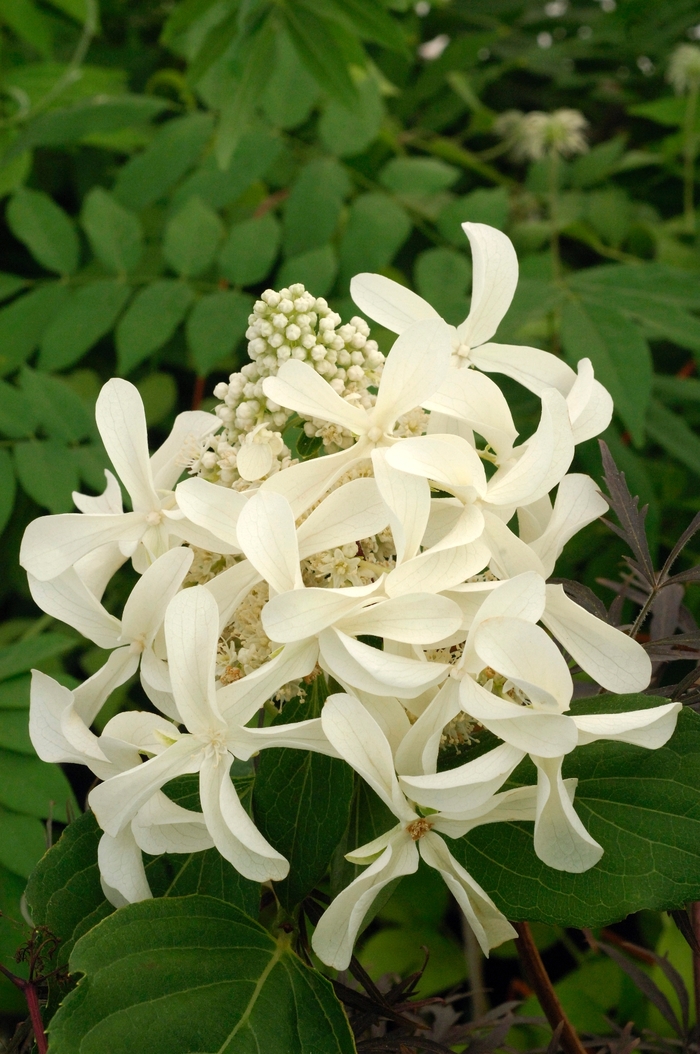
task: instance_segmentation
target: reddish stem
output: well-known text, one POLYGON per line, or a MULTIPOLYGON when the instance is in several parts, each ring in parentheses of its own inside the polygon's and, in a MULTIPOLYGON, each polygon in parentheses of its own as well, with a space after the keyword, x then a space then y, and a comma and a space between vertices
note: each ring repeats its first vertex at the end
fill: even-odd
POLYGON ((566 1054, 587 1054, 573 1026, 567 1017, 555 991, 543 963, 528 923, 512 923, 518 934, 516 945, 520 959, 528 980, 538 999, 544 1013, 553 1031, 561 1025, 560 1044, 566 1054))
POLYGON ((34 1033, 38 1054, 47 1054, 48 1046, 44 1029, 40 1006, 37 992, 35 987, 32 983, 28 983, 24 988, 24 993, 27 1004, 34 1033))
POLYGON ((198 410, 201 404, 204 394, 206 378, 201 376, 197 376, 194 385, 192 401, 192 410, 198 410))

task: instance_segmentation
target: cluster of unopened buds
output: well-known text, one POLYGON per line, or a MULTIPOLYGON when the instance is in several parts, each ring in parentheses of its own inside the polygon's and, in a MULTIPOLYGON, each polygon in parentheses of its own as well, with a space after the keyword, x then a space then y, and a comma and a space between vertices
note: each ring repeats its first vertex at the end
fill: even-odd
POLYGON ((559 585, 546 582, 565 543, 608 507, 591 478, 569 472, 576 444, 600 433, 610 422, 612 402, 585 359, 576 371, 543 350, 491 342, 517 286, 517 259, 508 237, 482 224, 464 224, 475 264, 471 312, 461 327, 450 327, 417 295, 381 275, 357 275, 350 290, 361 312, 399 335, 384 362, 360 318, 346 327, 300 286, 263 294, 250 321, 252 363, 216 389, 218 411, 181 413, 164 445, 149 457, 144 412, 136 388, 122 379, 106 383, 97 402, 97 425, 133 511, 122 511, 120 485, 111 473, 103 496, 75 496, 78 513, 39 518, 26 529, 21 556, 36 603, 112 653, 103 667, 73 691, 39 671, 33 674, 30 720, 34 748, 46 761, 84 763, 101 780, 88 798, 102 831, 98 860, 106 893, 116 906, 151 896, 141 854, 186 853, 214 847, 248 880, 283 880, 289 864, 261 834, 238 797, 229 770, 264 749, 295 748, 342 758, 371 786, 396 819, 387 832, 347 855, 366 869, 335 898, 316 927, 312 945, 324 963, 343 970, 372 899, 392 880, 417 870, 419 858, 442 874, 485 952, 515 934, 493 901, 450 851, 449 844, 483 823, 533 821, 535 853, 550 867, 582 873, 604 853, 575 812, 575 780, 562 778, 562 762, 574 749, 605 738, 657 749, 674 732, 678 702, 632 712, 571 716, 573 664, 610 693, 638 692, 650 682, 650 660, 636 641, 577 605, 559 585), (520 443, 506 399, 491 375, 501 373, 524 385, 541 400, 541 419, 533 436, 520 443), (139 671, 152 710, 120 712, 96 735, 90 728, 112 691, 139 671), (128 558, 140 576, 118 620, 100 603, 108 580, 128 558), (284 724, 284 701, 307 692, 314 677, 332 687, 317 718, 284 724), (199 773, 200 812, 176 804, 162 789, 177 776, 199 773), (440 758, 487 732, 498 745, 445 770, 440 758), (325 427, 345 440, 303 456, 296 441, 325 427), (502 789, 526 755, 536 765, 537 785, 502 789), (226 475, 217 459, 222 443, 235 451, 240 471, 226 475), (265 456, 243 454, 259 435, 265 456))

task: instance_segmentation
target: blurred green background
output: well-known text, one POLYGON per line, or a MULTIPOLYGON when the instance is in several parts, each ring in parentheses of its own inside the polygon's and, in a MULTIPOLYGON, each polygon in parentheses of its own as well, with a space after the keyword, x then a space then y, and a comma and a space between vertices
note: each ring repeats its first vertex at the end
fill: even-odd
MULTIPOLYGON (((695 0, 443 0, 183 0, 178 1, 0 0, 0 561, 0 911, 0 958, 7 963, 26 932, 20 900, 27 876, 44 849, 48 830, 82 807, 86 777, 38 761, 27 736, 28 668, 38 666, 70 686, 102 665, 102 653, 33 607, 17 558, 23 527, 37 514, 71 511, 73 490, 101 491, 106 460, 91 415, 100 384, 116 373, 139 386, 156 445, 181 409, 213 406, 213 385, 244 363, 247 314, 262 289, 300 281, 350 319, 349 278, 358 271, 377 270, 414 288, 455 324, 468 311, 471 264, 461 221, 486 222, 509 233, 520 255, 522 280, 498 339, 540 346, 575 362, 586 354, 616 400, 616 418, 605 436, 633 491, 647 504, 652 545, 662 557, 700 506, 700 379, 700 229, 694 205, 695 157, 700 139, 699 75, 677 93, 666 77, 670 58, 680 44, 700 47, 700 4, 695 0), (558 163, 554 185, 549 161, 515 162, 493 124, 506 110, 553 110, 579 108, 588 120, 589 152, 558 163), (560 273, 553 267, 552 244, 561 254, 560 273)), ((445 889, 421 874, 404 882, 371 929, 361 957, 373 976, 418 968, 426 944, 433 954, 420 991, 437 992, 464 981, 466 970, 458 919, 445 889)), ((611 961, 593 953, 575 936, 539 926, 536 934, 575 1025, 591 1032, 605 1030, 605 1014, 668 1032, 668 1026, 611 961)), ((573 540, 557 572, 593 585, 608 603, 613 596, 595 582, 618 576, 621 543, 597 523, 573 540)), ((646 914, 627 925, 633 937, 668 953, 690 984, 690 952, 669 919, 646 914)), ((485 975, 494 1001, 524 995, 511 944, 493 957, 485 975)), ((536 423, 537 400, 514 384, 503 384, 524 433, 536 423)), ((100 717, 143 702, 137 685, 125 685, 100 717)), ((600 478, 598 447, 593 440, 580 449, 575 467, 600 478)), ((126 570, 108 589, 106 606, 118 611, 131 583, 126 570)), ((22 1009, 18 992, 1 982, 0 1011, 11 1016, 22 1009)), ((530 1045, 545 1034, 521 1029, 513 1042, 530 1045)), ((385 352, 393 335, 372 327, 385 352)), ((700 562, 692 543, 685 561, 700 562)))

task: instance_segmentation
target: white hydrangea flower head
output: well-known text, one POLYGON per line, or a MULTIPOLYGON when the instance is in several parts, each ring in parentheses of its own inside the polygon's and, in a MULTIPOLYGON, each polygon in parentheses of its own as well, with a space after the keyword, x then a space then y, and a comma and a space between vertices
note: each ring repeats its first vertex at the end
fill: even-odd
POLYGON ((585 132, 589 123, 580 111, 570 108, 561 108, 549 113, 534 111, 525 113, 515 110, 507 111, 498 118, 494 125, 495 132, 510 144, 513 159, 535 161, 553 153, 565 157, 569 157, 586 152, 588 148, 585 132))
POLYGON ((691 44, 681 44, 673 52, 670 59, 667 74, 667 78, 678 95, 692 90, 697 91, 700 86, 700 46, 691 44))

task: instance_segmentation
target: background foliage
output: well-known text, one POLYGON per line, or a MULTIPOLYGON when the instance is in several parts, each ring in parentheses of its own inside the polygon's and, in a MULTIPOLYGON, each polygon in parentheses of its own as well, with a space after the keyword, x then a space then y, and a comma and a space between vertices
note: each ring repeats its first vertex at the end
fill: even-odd
MULTIPOLYGON (((605 437, 632 488, 647 504, 652 554, 664 556, 700 504, 700 380, 700 241, 683 199, 683 176, 700 140, 700 121, 664 80, 669 56, 677 43, 700 39, 698 0, 468 0, 410 5, 403 0, 182 0, 170 5, 144 0, 61 0, 0 0, 0 192, 3 202, 0 260, 0 592, 5 620, 0 637, 0 959, 6 963, 27 932, 19 898, 50 832, 80 810, 87 788, 82 774, 43 764, 34 755, 26 730, 29 666, 37 666, 70 685, 102 665, 101 653, 33 608, 16 557, 25 523, 42 512, 69 511, 72 489, 102 490, 106 460, 91 414, 100 384, 114 374, 130 378, 141 390, 155 442, 182 408, 213 405, 213 385, 244 362, 247 315, 261 289, 300 280, 350 318, 349 278, 359 270, 378 270, 415 288, 453 323, 467 313, 471 266, 461 220, 491 223, 510 234, 520 255, 522 281, 498 338, 553 349, 574 363, 586 354, 616 400, 616 418, 605 437), (546 163, 515 164, 493 133, 494 118, 510 108, 552 110, 564 105, 582 109, 590 123, 590 153, 560 165, 555 211, 546 163), (549 248, 555 227, 564 266, 556 273, 549 248)), ((398 887, 369 931, 360 957, 374 977, 418 969, 425 944, 432 954, 419 990, 430 995, 465 979, 459 924, 443 887, 421 871, 398 887)), ((536 931, 575 1025, 592 1033, 603 1028, 606 1012, 669 1032, 669 1026, 610 959, 580 946, 564 930, 542 923, 536 931)), ((577 537, 557 572, 590 584, 617 575, 621 543, 597 523, 577 537)), ((291 759, 266 757, 270 786, 310 785, 323 809, 333 761, 291 759)), ((200 892, 239 902, 246 893, 205 862, 176 879, 156 861, 171 897, 200 892)), ((690 953, 666 918, 645 913, 630 924, 636 937, 665 951, 689 978, 690 953)), ((280 895, 294 904, 327 868, 329 847, 316 844, 305 874, 296 870, 280 895)), ((499 1000, 513 994, 514 950, 497 950, 487 978, 499 1000)), ((332 801, 339 832, 350 814, 349 841, 359 842, 358 817, 369 815, 343 786, 332 801)), ((523 430, 533 427, 537 401, 513 384, 507 391, 523 430)), ((601 478, 597 445, 580 448, 576 467, 601 478)), ((20 1012, 20 994, 0 978, 0 1011, 20 1012)), ((126 685, 109 706, 145 705, 137 685, 126 685)), ((110 586, 106 604, 117 610, 128 588, 127 571, 110 586)), ((510 1033, 521 1045, 538 1037, 522 1023, 510 1033)), ((331 879, 341 886, 345 864, 337 853, 331 879)), ((274 801, 255 804, 274 824, 274 801)), ((385 351, 392 336, 372 327, 385 351)), ((287 855, 298 852, 290 830, 287 855)))

